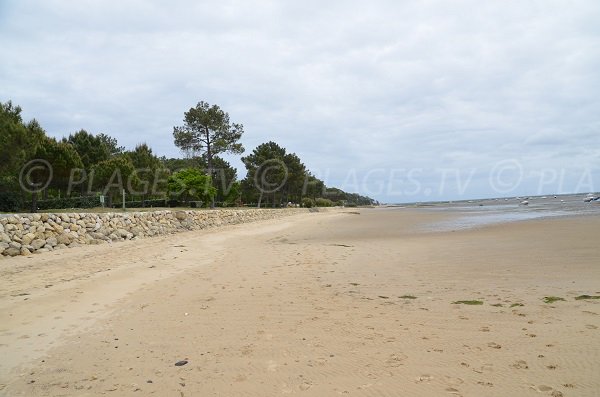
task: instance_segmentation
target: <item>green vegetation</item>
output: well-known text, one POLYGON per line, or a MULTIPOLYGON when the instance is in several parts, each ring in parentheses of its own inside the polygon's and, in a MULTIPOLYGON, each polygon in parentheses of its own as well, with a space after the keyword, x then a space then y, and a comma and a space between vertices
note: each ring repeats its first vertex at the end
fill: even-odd
POLYGON ((546 303, 553 303, 559 301, 565 301, 565 299, 561 297, 551 296, 546 296, 548 297, 544 297, 543 300, 546 303))
POLYGON ((202 101, 184 113, 183 124, 173 128, 174 144, 183 151, 184 158, 158 157, 147 143, 139 142, 132 151, 120 146, 116 139, 104 133, 92 133, 82 129, 58 139, 48 136, 36 119, 26 122, 21 117, 22 109, 9 101, 0 105, 0 212, 32 211, 53 209, 88 208, 101 205, 100 196, 104 196, 104 207, 119 208, 124 204, 132 208, 167 206, 174 207, 190 207, 202 201, 205 205, 229 207, 233 206, 284 207, 290 203, 306 207, 355 206, 376 204, 371 198, 329 187, 310 172, 297 155, 271 141, 259 145, 248 155, 242 158, 247 172, 245 178, 239 179, 235 168, 218 155, 227 153, 241 154, 245 151, 240 141, 244 133, 243 125, 230 122, 229 115, 218 107, 202 101), (30 162, 35 160, 51 167, 32 167, 30 162))
POLYGON ((600 299, 600 295, 587 295, 583 294, 585 295, 581 295, 574 298, 576 300, 591 300, 600 299))
POLYGON ((483 301, 475 300, 462 300, 453 302, 451 303, 455 304, 474 305, 483 305, 483 301))
MULTIPOLYGON (((203 155, 207 165, 206 172, 212 179, 214 172, 214 157, 221 153, 243 154, 244 150, 240 140, 244 132, 242 124, 230 123, 229 114, 220 109, 217 105, 211 105, 201 100, 196 106, 184 113, 184 126, 174 127, 173 134, 175 141, 175 145, 184 151, 188 157, 196 157, 203 155)), ((215 207, 214 195, 211 199, 211 207, 215 207)))
POLYGON ((168 178, 167 189, 171 197, 176 197, 182 201, 198 201, 211 202, 216 194, 216 190, 212 185, 212 179, 207 175, 202 173, 200 170, 192 168, 188 168, 174 173, 168 178))

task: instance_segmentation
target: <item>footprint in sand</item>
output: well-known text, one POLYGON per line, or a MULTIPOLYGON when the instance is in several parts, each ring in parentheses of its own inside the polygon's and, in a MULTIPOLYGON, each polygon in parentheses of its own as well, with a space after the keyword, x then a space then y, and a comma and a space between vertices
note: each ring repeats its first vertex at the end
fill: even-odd
POLYGON ((447 376, 444 376, 444 379, 447 385, 448 384, 450 386, 458 386, 464 383, 464 380, 460 378, 455 378, 447 376))
POLYGON ((460 395, 460 393, 458 389, 451 387, 447 387, 449 388, 444 389, 451 394, 458 395, 460 395))
POLYGON ((487 344, 488 347, 496 349, 501 349, 502 346, 494 342, 491 342, 487 344))
POLYGON ((425 374, 420 376, 415 379, 415 383, 430 382, 432 379, 433 381, 433 376, 425 374))
POLYGON ((387 360, 385 362, 385 366, 388 367, 398 367, 402 365, 403 365, 403 361, 408 357, 406 355, 399 353, 401 354, 391 354, 387 360))
POLYGON ((527 369, 529 368, 526 361, 522 360, 518 360, 510 366, 516 369, 527 369))

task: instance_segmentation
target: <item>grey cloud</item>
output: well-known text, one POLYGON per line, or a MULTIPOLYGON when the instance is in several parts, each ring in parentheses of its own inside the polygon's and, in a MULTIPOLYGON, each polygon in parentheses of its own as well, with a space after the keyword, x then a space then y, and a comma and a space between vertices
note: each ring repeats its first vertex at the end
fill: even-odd
MULTIPOLYGON (((0 68, 0 101, 10 99, 24 107, 26 117, 37 117, 52 135, 61 136, 80 128, 111 134, 128 147, 145 140, 160 154, 178 155, 171 138, 172 126, 181 123, 183 112, 200 100, 218 104, 246 127, 244 143, 248 150, 271 138, 301 156, 308 166, 335 183, 346 181, 350 169, 363 176, 373 169, 424 168, 421 180, 434 190, 439 176, 436 170, 453 167, 465 174, 476 168, 473 187, 465 195, 496 196, 485 184, 486 173, 502 159, 519 159, 527 169, 597 164, 599 146, 600 70, 599 32, 600 5, 593 1, 527 3, 485 2, 327 2, 198 2, 194 1, 72 2, 56 1, 9 1, 0 6, 0 44, 8 56, 0 68)), ((388 202, 403 199, 383 192, 377 197, 388 202)), ((240 159, 231 158, 244 175, 240 159)), ((431 199, 420 192, 414 199, 431 199)))

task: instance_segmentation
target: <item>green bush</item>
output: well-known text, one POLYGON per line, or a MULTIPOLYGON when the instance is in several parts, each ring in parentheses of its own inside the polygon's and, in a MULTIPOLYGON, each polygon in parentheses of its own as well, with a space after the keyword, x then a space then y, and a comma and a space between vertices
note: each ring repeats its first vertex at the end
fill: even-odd
POLYGON ((322 198, 317 198, 315 201, 316 206, 319 207, 331 207, 334 205, 333 201, 328 199, 322 198))
POLYGON ((100 207, 101 205, 99 196, 81 196, 83 197, 59 198, 44 200, 38 200, 37 205, 39 210, 61 209, 80 208, 89 208, 100 207))
POLYGON ((13 192, 0 192, 0 211, 5 212, 16 212, 20 211, 23 207, 23 202, 22 197, 20 194, 13 192))
POLYGON ((302 207, 309 208, 311 208, 315 206, 315 202, 313 199, 306 197, 302 199, 302 207))

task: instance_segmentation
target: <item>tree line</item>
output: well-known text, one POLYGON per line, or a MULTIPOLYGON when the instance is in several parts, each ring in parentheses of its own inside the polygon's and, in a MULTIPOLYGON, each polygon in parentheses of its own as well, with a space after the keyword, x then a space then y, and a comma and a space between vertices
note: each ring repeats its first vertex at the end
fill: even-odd
POLYGON ((0 105, 0 211, 17 211, 28 207, 34 211, 44 203, 47 207, 62 200, 72 206, 75 198, 93 198, 92 203, 101 196, 105 197, 105 205, 111 206, 122 205, 123 189, 126 194, 126 206, 237 206, 280 207, 292 203, 305 206, 360 205, 371 205, 376 202, 371 198, 329 187, 309 171, 298 156, 272 141, 261 144, 240 158, 248 171, 244 179, 239 179, 235 168, 221 156, 226 153, 243 155, 245 150, 240 141, 244 132, 243 125, 231 122, 228 114, 218 106, 202 102, 184 112, 183 125, 173 127, 173 141, 183 154, 180 158, 159 157, 147 143, 140 143, 130 150, 120 146, 116 138, 103 133, 94 134, 82 129, 60 139, 50 137, 36 120, 23 121, 21 108, 9 101, 0 105))

